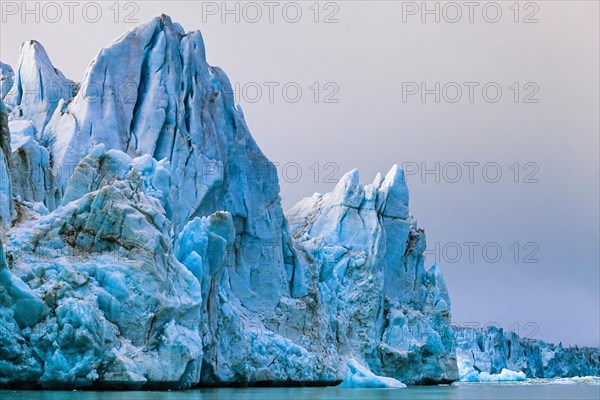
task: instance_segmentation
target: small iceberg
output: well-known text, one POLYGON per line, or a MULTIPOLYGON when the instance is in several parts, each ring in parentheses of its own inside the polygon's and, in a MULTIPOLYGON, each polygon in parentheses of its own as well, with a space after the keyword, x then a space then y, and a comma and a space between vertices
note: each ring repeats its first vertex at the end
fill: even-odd
POLYGON ((366 367, 361 365, 353 357, 347 361, 348 366, 348 370, 344 379, 341 384, 336 387, 342 388, 404 388, 407 386, 398 380, 393 378, 380 376, 376 375, 366 367))
POLYGON ((577 377, 561 378, 557 378, 549 380, 547 384, 555 384, 574 385, 578 384, 591 385, 600 386, 600 377, 596 376, 581 376, 583 377, 575 376, 577 377))
POLYGON ((521 371, 515 371, 503 368, 499 374, 490 374, 486 372, 481 372, 479 375, 480 382, 508 382, 523 381, 527 378, 525 373, 521 371))
POLYGON ((459 370, 459 382, 508 382, 523 381, 527 378, 525 373, 521 371, 514 371, 504 368, 503 368, 499 374, 492 374, 485 372, 480 372, 475 369, 471 360, 457 357, 457 361, 459 370))

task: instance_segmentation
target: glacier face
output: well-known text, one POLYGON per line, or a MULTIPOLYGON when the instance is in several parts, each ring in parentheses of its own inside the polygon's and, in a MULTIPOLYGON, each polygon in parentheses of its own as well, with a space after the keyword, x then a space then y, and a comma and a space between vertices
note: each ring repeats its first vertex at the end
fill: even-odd
POLYGON ((458 378, 450 316, 450 302, 446 285, 436 265, 427 272, 424 267, 425 235, 408 211, 408 192, 403 171, 395 165, 383 179, 379 174, 371 185, 360 185, 358 171, 354 170, 344 175, 331 193, 304 199, 287 214, 292 242, 297 256, 290 274, 290 285, 293 297, 312 299, 324 321, 320 324, 334 327, 328 331, 324 342, 334 344, 338 353, 355 353, 359 350, 361 358, 375 374, 392 377, 408 384, 450 382, 458 378))
MULTIPOLYGON (((314 297, 292 296, 289 275, 296 263, 280 201, 276 171, 252 139, 224 72, 207 64, 200 32, 187 33, 165 15, 130 31, 98 54, 91 64, 79 89, 53 66, 41 44, 32 40, 23 44, 12 88, 4 96, 10 120, 2 113, 2 222, 6 236, 6 260, 2 265, 2 313, 9 329, 3 331, 0 383, 17 385, 35 382, 44 387, 122 386, 134 388, 144 386, 190 387, 195 384, 244 384, 260 382, 340 382, 347 370, 342 358, 353 349, 340 350, 336 344, 322 344, 319 339, 333 340, 330 318, 314 307, 314 297)), ((12 69, 3 66, 3 82, 12 79, 12 69)))
POLYGON ((187 388, 196 385, 306 384, 393 385, 450 382, 458 379, 455 334, 450 324, 450 298, 439 267, 424 268, 425 233, 410 214, 404 172, 395 165, 385 177, 378 175, 371 185, 361 185, 356 169, 345 175, 331 193, 305 198, 284 216, 280 201, 277 171, 252 138, 224 71, 207 64, 202 34, 185 30, 163 15, 124 34, 94 58, 79 86, 53 67, 42 45, 32 40, 23 44, 16 71, 1 63, 3 99, 0 103, 0 231, 3 244, 0 256, 0 386, 162 388, 187 388), (13 84, 6 93, 4 82, 13 84))
POLYGON ((457 356, 464 369, 461 373, 461 380, 477 380, 473 375, 488 374, 497 375, 506 370, 522 372, 527 378, 560 378, 582 376, 600 376, 600 350, 596 348, 578 347, 564 347, 560 344, 556 345, 539 340, 519 337, 515 332, 507 331, 495 326, 491 326, 484 329, 478 328, 455 327, 455 335, 457 346, 457 356))
MULTIPOLYGON (((42 45, 33 41, 23 44, 12 88, 4 97, 9 114, 2 114, 3 163, 2 212, 7 255, 0 290, 3 318, 11 329, 3 331, 0 383, 7 385, 39 384, 43 387, 189 387, 194 385, 251 384, 336 383, 345 379, 349 358, 377 374, 416 383, 451 381, 458 377, 449 327, 449 300, 444 282, 436 267, 426 273, 423 267, 424 235, 408 212, 408 193, 401 169, 395 168, 375 185, 361 186, 354 171, 316 209, 308 198, 291 211, 289 228, 281 207, 276 169, 252 139, 225 73, 207 64, 200 32, 187 33, 164 15, 130 31, 97 54, 79 87, 53 67, 42 45), (356 237, 347 234, 362 216, 371 223, 356 237), (426 329, 415 335, 410 330, 426 319, 426 329), (57 89, 50 99, 45 87, 57 89), (351 207, 363 207, 354 216, 351 207)), ((12 78, 10 66, 2 69, 7 81, 12 78)))

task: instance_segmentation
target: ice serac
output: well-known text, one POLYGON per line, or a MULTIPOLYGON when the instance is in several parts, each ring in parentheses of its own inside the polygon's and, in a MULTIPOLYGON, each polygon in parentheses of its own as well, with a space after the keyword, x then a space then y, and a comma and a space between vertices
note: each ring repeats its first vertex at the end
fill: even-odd
POLYGON ((343 357, 354 356, 361 359, 374 374, 395 378, 409 384, 450 382, 458 378, 452 330, 450 324, 450 302, 446 286, 437 265, 428 270, 424 268, 425 235, 408 211, 408 191, 402 170, 395 165, 384 179, 378 174, 372 184, 360 185, 358 170, 346 173, 331 193, 306 198, 287 213, 293 244, 298 257, 289 273, 291 294, 316 307, 320 326, 328 327, 322 334, 322 340, 343 357))
POLYGON ((22 44, 16 71, 11 88, 4 96, 4 100, 7 106, 12 112, 13 118, 32 120, 40 135, 60 102, 70 99, 76 89, 76 85, 65 77, 60 71, 53 66, 43 46, 35 40, 29 40, 22 44))
MULTIPOLYGON (((46 216, 35 215, 33 211, 22 217, 23 221, 8 233, 7 255, 11 258, 0 273, 0 296, 3 319, 10 329, 2 331, 3 349, 0 376, 10 385, 38 384, 45 388, 92 386, 138 388, 144 385, 179 388, 192 386, 199 381, 203 350, 200 329, 202 296, 198 280, 174 256, 170 239, 171 225, 159 200, 146 194, 144 181, 134 168, 125 175, 95 180, 103 183, 46 216)), ((82 160, 70 185, 77 187, 86 186, 92 162, 82 160)), ((104 156, 127 161, 125 153, 106 155, 101 148, 95 148, 90 158, 104 156)))
MULTIPOLYGON (((457 345, 457 356, 463 368, 461 380, 477 380, 482 373, 484 379, 498 379, 510 377, 503 370, 522 372, 527 378, 560 378, 580 376, 600 376, 600 349, 585 347, 565 347, 545 342, 541 340, 520 337, 514 331, 506 331, 499 327, 491 326, 484 329, 478 328, 455 327, 455 334, 457 345)), ((530 329, 535 329, 533 324, 530 329)))
POLYGON ((97 144, 105 144, 108 149, 120 150, 134 158, 148 156, 163 163, 170 176, 170 182, 164 197, 165 214, 172 221, 175 237, 191 219, 223 210, 231 212, 236 236, 233 246, 236 268, 231 271, 232 289, 248 309, 268 314, 287 291, 282 245, 283 235, 283 215, 279 198, 279 186, 274 166, 262 153, 248 131, 241 109, 235 105, 231 85, 221 69, 207 65, 203 40, 200 32, 185 33, 182 27, 163 15, 125 34, 110 46, 100 51, 88 68, 80 91, 74 99, 52 118, 45 133, 52 145, 55 170, 59 171, 59 191, 63 193, 73 168, 97 144), (264 253, 254 260, 240 256, 247 247, 260 248, 264 253), (257 170, 259 178, 254 181, 247 177, 257 170), (263 243, 271 243, 271 249, 264 248, 263 243))
POLYGON ((0 98, 0 228, 10 225, 15 213, 13 201, 11 178, 11 168, 10 164, 11 158, 11 140, 8 122, 8 115, 2 100, 0 98))
POLYGON ((51 210, 55 209, 59 200, 54 177, 52 173, 50 155, 47 149, 37 141, 37 130, 34 123, 29 120, 10 120, 9 125, 11 137, 11 162, 13 170, 18 171, 11 176, 13 195, 22 202, 31 204, 51 210))
POLYGON ((7 64, 0 62, 0 99, 4 98, 4 97, 10 90, 13 84, 14 80, 14 72, 11 66, 7 64))

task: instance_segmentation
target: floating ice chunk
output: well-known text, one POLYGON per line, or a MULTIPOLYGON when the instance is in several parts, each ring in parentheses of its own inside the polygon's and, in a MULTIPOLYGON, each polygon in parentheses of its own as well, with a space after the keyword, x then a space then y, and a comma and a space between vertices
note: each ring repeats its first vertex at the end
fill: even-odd
POLYGON ((575 376, 577 377, 565 378, 559 378, 553 379, 546 383, 552 384, 567 385, 575 385, 579 384, 588 385, 600 386, 600 377, 596 376, 575 376))
POLYGON ((348 370, 344 379, 338 387, 345 388, 404 388, 407 386, 396 379, 382 376, 378 376, 371 372, 367 367, 363 366, 357 361, 352 358, 347 360, 348 370))
POLYGON ((487 372, 480 372, 475 369, 472 361, 468 359, 460 357, 457 357, 457 363, 459 368, 460 382, 504 382, 523 381, 528 378, 525 373, 521 371, 515 371, 504 368, 497 374, 491 374, 487 372))
POLYGON ((514 371, 503 368, 499 374, 491 374, 484 372, 480 373, 479 376, 481 382, 494 382, 515 381, 522 381, 526 379, 525 373, 521 371, 514 371))

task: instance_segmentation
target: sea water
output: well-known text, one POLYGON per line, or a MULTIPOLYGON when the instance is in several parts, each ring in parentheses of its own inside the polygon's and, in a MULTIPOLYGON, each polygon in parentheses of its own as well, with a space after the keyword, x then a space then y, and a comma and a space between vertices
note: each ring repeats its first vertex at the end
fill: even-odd
POLYGON ((181 391, 38 391, 0 390, 0 399, 6 400, 205 400, 247 399, 252 400, 310 400, 331 399, 336 400, 383 399, 438 400, 436 399, 507 400, 534 399, 571 400, 587 399, 600 400, 600 379, 585 379, 529 380, 517 383, 461 383, 452 385, 409 387, 402 389, 345 389, 332 387, 306 388, 250 388, 236 389, 222 388, 200 389, 181 391))

